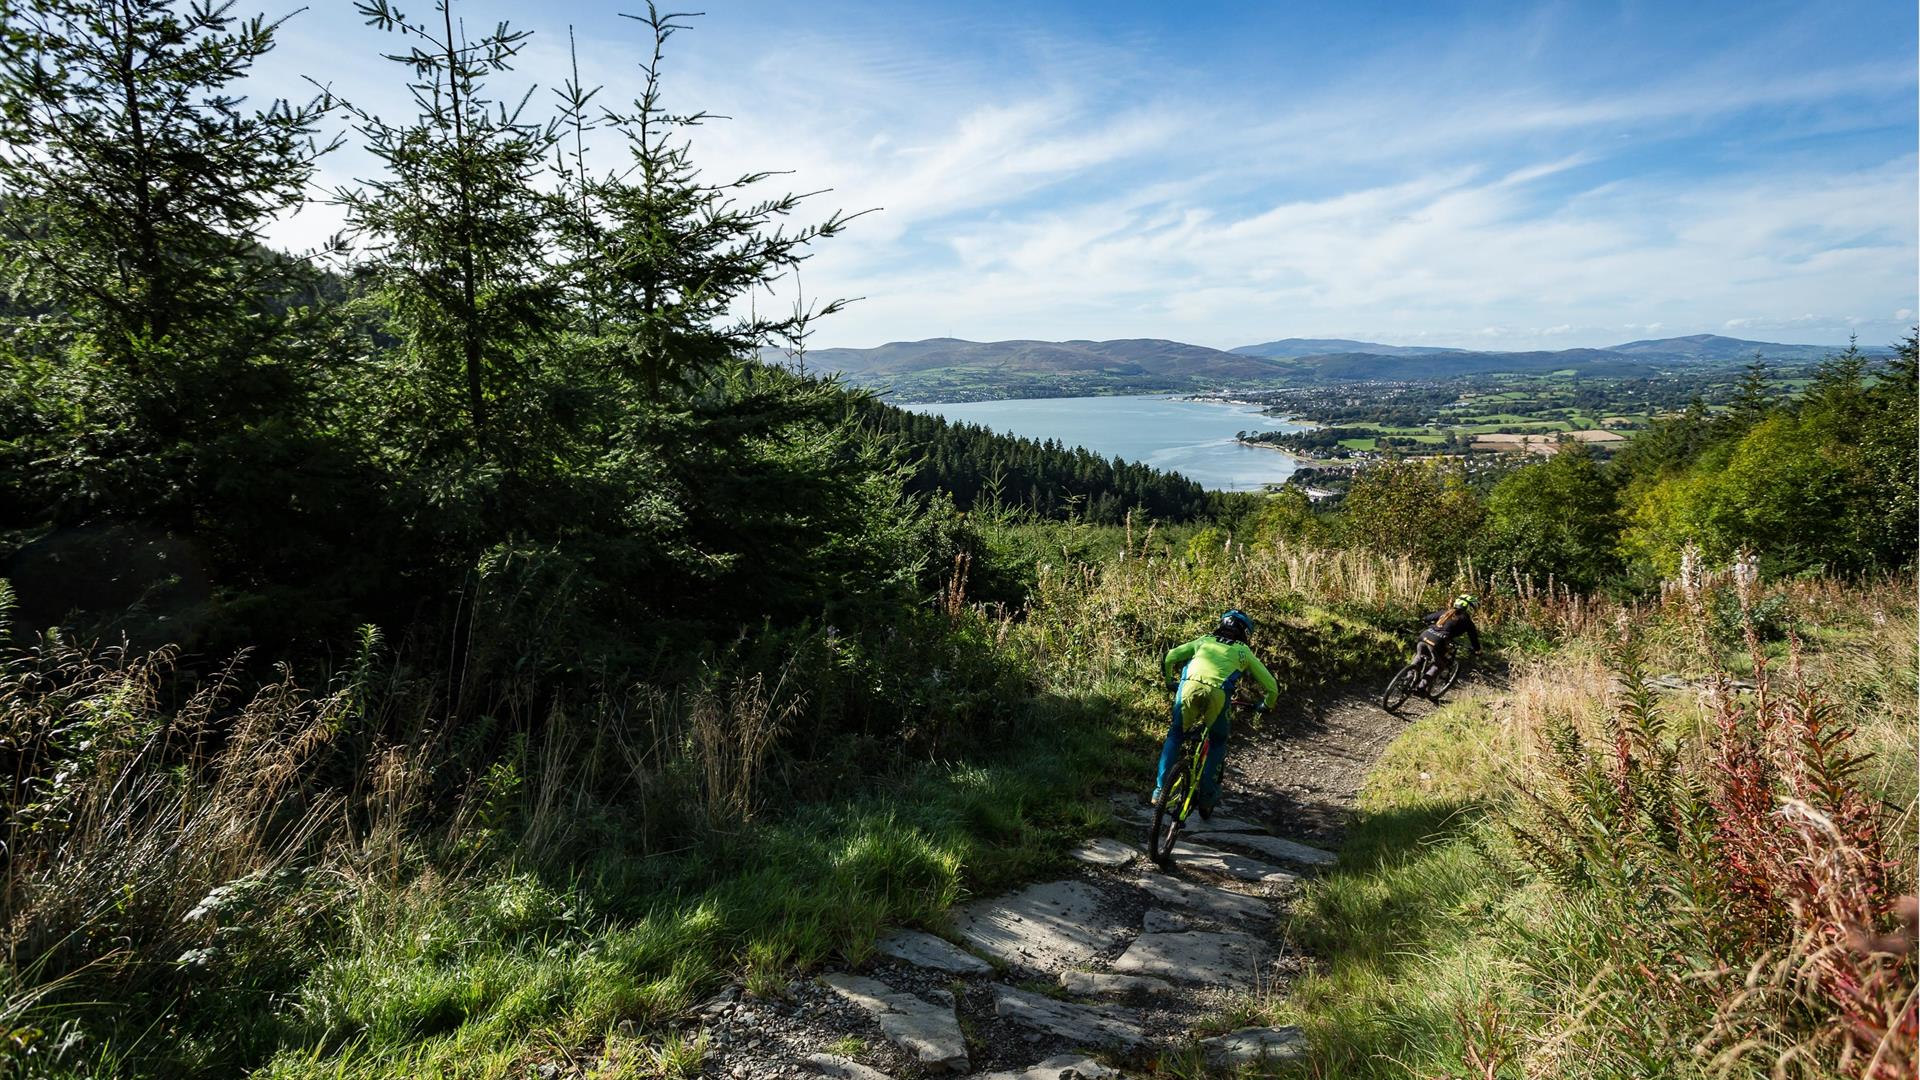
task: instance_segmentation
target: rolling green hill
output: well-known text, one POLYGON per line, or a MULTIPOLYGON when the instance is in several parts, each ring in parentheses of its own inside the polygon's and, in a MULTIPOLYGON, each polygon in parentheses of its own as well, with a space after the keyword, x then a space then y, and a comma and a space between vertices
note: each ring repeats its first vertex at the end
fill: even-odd
POLYGON ((1388 356, 1427 356, 1439 354, 1457 354, 1467 350, 1449 347, 1399 346, 1345 339, 1287 338, 1254 345, 1236 347, 1229 351, 1238 354, 1274 358, 1296 358, 1348 353, 1388 356))
POLYGON ((1159 339, 973 342, 949 337, 910 342, 895 342, 869 349, 832 348, 807 353, 808 368, 835 371, 856 385, 885 390, 898 400, 945 401, 1204 390, 1230 386, 1266 385, 1300 379, 1302 371, 1296 364, 1159 339))
MULTIPOLYGON (((1759 355, 1776 362, 1807 362, 1838 351, 1829 347, 1753 341, 1704 335, 1629 342, 1605 348, 1521 351, 1487 351, 1432 346, 1399 346, 1342 339, 1287 338, 1225 351, 1163 339, 977 342, 953 338, 893 342, 873 348, 830 348, 807 353, 809 369, 838 372, 850 383, 884 392, 902 401, 948 401, 1257 388, 1306 382, 1415 381, 1497 373, 1541 373, 1564 370, 1594 377, 1646 376, 1681 366, 1735 364, 1759 355)), ((1886 355, 1886 349, 1868 349, 1867 355, 1886 355)))

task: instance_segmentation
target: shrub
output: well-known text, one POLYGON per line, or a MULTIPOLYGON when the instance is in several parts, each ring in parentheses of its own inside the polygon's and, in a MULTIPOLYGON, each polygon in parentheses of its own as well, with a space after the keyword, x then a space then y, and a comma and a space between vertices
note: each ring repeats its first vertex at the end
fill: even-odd
POLYGON ((1520 791, 1528 808, 1511 821, 1512 836, 1529 864, 1564 893, 1575 916, 1562 931, 1585 943, 1592 1013, 1614 1019, 1605 1030, 1581 1036, 1635 1045, 1645 1060, 1680 1060, 1698 1047, 1723 1068, 1761 1064, 1790 1074, 1829 1071, 1878 1079, 1912 1075, 1914 978, 1910 960, 1899 951, 1893 889, 1898 878, 1883 805, 1863 785, 1863 758, 1851 749, 1853 731, 1834 704, 1800 676, 1797 652, 1788 679, 1776 679, 1750 631, 1756 690, 1737 695, 1723 671, 1710 686, 1707 722, 1697 743, 1674 732, 1642 668, 1640 649, 1628 635, 1613 654, 1620 688, 1598 731, 1567 718, 1551 728, 1543 775, 1520 791))

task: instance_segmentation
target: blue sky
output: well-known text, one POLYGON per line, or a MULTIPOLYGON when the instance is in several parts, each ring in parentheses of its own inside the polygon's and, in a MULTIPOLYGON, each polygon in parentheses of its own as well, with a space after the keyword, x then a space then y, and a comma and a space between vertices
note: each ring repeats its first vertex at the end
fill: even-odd
MULTIPOLYGON (((875 209, 805 266, 805 296, 863 298, 817 330, 815 347, 952 335, 974 339, 1166 337, 1225 348, 1289 335, 1504 348, 1560 348, 1702 332, 1792 342, 1890 342, 1916 319, 1916 26, 1912 2, 1539 4, 751 3, 717 0, 668 53, 669 104, 731 115, 695 133, 695 158, 719 174, 775 167, 794 190, 829 188, 817 208, 875 209)), ((457 1, 470 27, 506 19, 536 35, 507 91, 564 79, 568 25, 579 35, 584 73, 612 99, 633 96, 641 40, 622 3, 457 1)), ((324 0, 290 19, 257 92, 296 95, 309 75, 390 116, 406 110, 399 70, 376 56, 394 43, 360 23, 347 0, 324 0)), ((283 224, 275 238, 299 247, 338 227, 332 208, 316 207, 283 224)), ((372 164, 350 147, 325 161, 327 183, 366 175, 372 164)))

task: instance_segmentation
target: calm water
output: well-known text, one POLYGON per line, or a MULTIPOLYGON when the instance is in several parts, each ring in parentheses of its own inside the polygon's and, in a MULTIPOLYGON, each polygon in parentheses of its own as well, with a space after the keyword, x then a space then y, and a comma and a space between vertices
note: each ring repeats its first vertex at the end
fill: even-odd
POLYGON ((1304 430, 1304 426, 1261 415, 1257 408, 1185 401, 1159 396, 1096 397, 1006 400, 947 404, 912 404, 904 407, 1020 436, 1081 446, 1107 457, 1117 456, 1181 473, 1211 489, 1243 490, 1281 481, 1295 471, 1294 458, 1276 451, 1243 446, 1233 441, 1240 430, 1304 430))

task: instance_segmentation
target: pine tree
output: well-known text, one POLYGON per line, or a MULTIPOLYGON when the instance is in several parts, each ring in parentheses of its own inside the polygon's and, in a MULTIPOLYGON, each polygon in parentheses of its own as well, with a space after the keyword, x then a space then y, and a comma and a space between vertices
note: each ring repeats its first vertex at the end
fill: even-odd
POLYGON ((648 26, 654 45, 643 65, 642 95, 624 110, 606 110, 602 122, 622 136, 629 162, 618 174, 588 183, 595 215, 603 227, 590 249, 572 253, 587 268, 584 288, 590 304, 605 314, 607 335, 599 350, 604 359, 642 381, 650 390, 696 387, 702 378, 774 342, 803 343, 809 322, 840 310, 842 301, 795 309, 787 315, 738 314, 734 302, 778 280, 806 260, 810 244, 837 234, 853 216, 835 212, 819 223, 788 229, 783 222, 803 204, 804 194, 754 198, 750 190, 775 174, 761 171, 713 184, 703 179, 693 162, 687 133, 712 118, 705 112, 675 113, 665 106, 662 78, 666 42, 686 26, 683 15, 663 14, 651 3, 646 16, 628 16, 648 26))
POLYGON ((515 102, 491 98, 487 80, 509 72, 531 35, 503 24, 471 41, 453 12, 453 0, 436 0, 433 19, 411 22, 387 0, 364 0, 356 6, 370 24, 401 37, 406 49, 386 56, 408 70, 416 118, 396 125, 350 102, 345 103, 369 151, 385 165, 385 175, 338 192, 356 240, 368 249, 358 271, 371 284, 410 365, 424 375, 425 416, 415 416, 423 433, 462 427, 488 456, 510 455, 517 442, 510 432, 493 432, 498 411, 516 426, 530 417, 521 393, 537 360, 536 347, 552 332, 560 310, 558 289, 546 261, 556 212, 554 198, 537 185, 558 135, 553 125, 524 118, 530 89, 515 102))
POLYGON ((321 102, 251 109, 229 92, 271 48, 280 23, 232 17, 233 3, 180 5, 176 0, 23 0, 5 5, 7 43, 0 55, 0 185, 7 192, 0 255, 10 293, 50 306, 69 335, 82 328, 108 360, 130 373, 164 379, 215 339, 227 339, 301 279, 295 263, 267 256, 258 245, 263 227, 301 201, 316 158, 331 147, 314 141, 321 102))
POLYGON ((1758 353, 1743 369, 1736 383, 1726 416, 1727 422, 1734 431, 1745 431, 1765 417, 1777 404, 1769 384, 1767 364, 1758 353))
POLYGON ((303 528, 253 532, 235 521, 286 512, 292 495, 284 471, 325 457, 315 395, 328 345, 325 323, 299 300, 314 280, 306 264, 262 248, 263 229, 301 203, 316 159, 332 146, 314 138, 324 103, 249 105, 233 91, 272 48, 281 23, 234 17, 231 5, 171 0, 14 0, 0 3, 0 192, 0 288, 28 318, 8 321, 13 414, 3 461, 17 509, 34 520, 79 521, 105 514, 199 535, 221 562, 257 564, 303 528))

